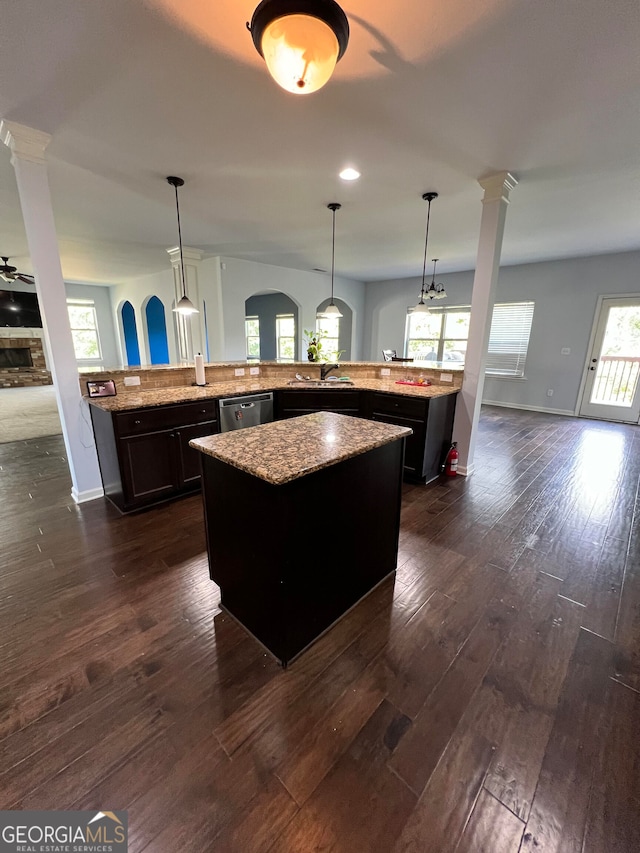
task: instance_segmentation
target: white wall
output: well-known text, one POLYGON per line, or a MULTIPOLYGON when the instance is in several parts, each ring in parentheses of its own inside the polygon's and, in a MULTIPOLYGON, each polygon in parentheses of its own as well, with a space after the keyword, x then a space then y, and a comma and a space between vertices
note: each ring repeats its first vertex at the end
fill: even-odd
MULTIPOLYGON (((315 328, 317 306, 330 295, 330 278, 327 274, 294 270, 242 260, 221 258, 222 296, 224 307, 225 337, 225 356, 227 360, 245 360, 246 354, 244 319, 246 299, 258 293, 280 291, 290 297, 299 306, 299 321, 298 336, 299 352, 304 353, 302 330, 315 328)), ((363 334, 365 311, 365 285, 360 282, 334 277, 334 294, 351 308, 353 316, 351 360, 362 360, 363 334)))
MULTIPOLYGON (((536 304, 526 367, 526 380, 486 378, 483 401, 572 413, 576 410, 581 381, 587 365, 589 342, 599 295, 640 294, 640 251, 505 267, 501 267, 498 280, 496 302, 533 300, 536 304), (570 347, 571 356, 560 356, 562 347, 570 347), (555 391, 550 399, 546 393, 550 388, 555 391)), ((419 295, 421 278, 367 283, 366 297, 364 358, 378 359, 382 348, 394 348, 403 352, 407 307, 415 305, 419 295)), ((470 305, 473 280, 473 271, 436 276, 445 286, 448 296, 437 306, 470 305)))

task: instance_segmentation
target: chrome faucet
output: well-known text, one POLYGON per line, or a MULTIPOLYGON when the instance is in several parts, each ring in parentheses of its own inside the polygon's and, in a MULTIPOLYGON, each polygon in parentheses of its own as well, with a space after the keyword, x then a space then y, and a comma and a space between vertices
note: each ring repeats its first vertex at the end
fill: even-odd
POLYGON ((325 380, 330 372, 335 369, 339 369, 339 364, 335 363, 333 364, 322 363, 320 368, 321 372, 321 380, 325 380))

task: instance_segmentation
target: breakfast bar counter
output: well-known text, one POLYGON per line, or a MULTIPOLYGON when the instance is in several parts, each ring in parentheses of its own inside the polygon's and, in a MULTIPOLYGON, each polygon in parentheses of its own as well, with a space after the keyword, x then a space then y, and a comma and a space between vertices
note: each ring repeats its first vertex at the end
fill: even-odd
POLYGON ((285 666, 396 568, 405 440, 412 432, 406 427, 327 412, 319 412, 238 431, 194 439, 189 446, 201 452, 202 486, 210 576, 221 588, 221 604, 285 666))

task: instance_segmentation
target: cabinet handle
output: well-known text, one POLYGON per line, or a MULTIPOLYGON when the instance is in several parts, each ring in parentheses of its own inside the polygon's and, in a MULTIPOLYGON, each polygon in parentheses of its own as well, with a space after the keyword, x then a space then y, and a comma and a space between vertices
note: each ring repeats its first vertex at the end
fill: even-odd
POLYGON ((207 410, 206 409, 202 409, 201 412, 203 413, 207 413, 207 410))
POLYGON ((137 425, 138 425, 142 422, 138 419, 137 419, 133 422, 137 425))

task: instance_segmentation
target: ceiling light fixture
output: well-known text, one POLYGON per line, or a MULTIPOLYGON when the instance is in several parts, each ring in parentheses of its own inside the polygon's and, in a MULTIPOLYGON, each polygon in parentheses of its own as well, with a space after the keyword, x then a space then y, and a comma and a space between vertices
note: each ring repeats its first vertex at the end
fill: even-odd
POLYGON ((180 214, 178 196, 178 187, 184 186, 184 181, 181 177, 169 176, 166 179, 168 183, 174 187, 175 191, 179 243, 180 265, 180 271, 182 298, 177 303, 173 311, 186 316, 199 312, 198 310, 188 298, 186 294, 186 282, 184 266, 180 214))
POLYGON ((428 307, 424 300, 426 294, 425 287, 426 266, 430 216, 431 202, 438 197, 438 192, 426 192, 421 197, 428 202, 428 208, 426 224, 426 229, 424 255, 422 278, 422 282, 419 303, 413 308, 413 312, 428 313, 428 307))
POLYGON ((430 299, 439 299, 447 296, 444 286, 440 283, 436 285, 435 282, 435 273, 436 265, 439 259, 432 259, 434 264, 432 281, 425 295, 430 299))
POLYGON ((334 303, 334 279, 335 257, 335 215, 337 210, 341 209, 341 204, 337 203, 331 203, 327 205, 328 209, 332 211, 332 252, 331 275, 331 297, 330 302, 326 309, 318 315, 327 318, 341 318, 343 316, 339 309, 334 303))
POLYGON ((355 169, 351 167, 347 167, 340 172, 339 176, 342 180, 349 181, 353 181, 358 179, 361 175, 361 173, 355 169))
POLYGON ((349 22, 344 12, 334 0, 262 0, 253 13, 251 22, 246 24, 257 50, 264 58, 268 69, 275 81, 284 89, 294 94, 307 94, 318 90, 329 81, 336 64, 346 51, 349 38, 349 22))

